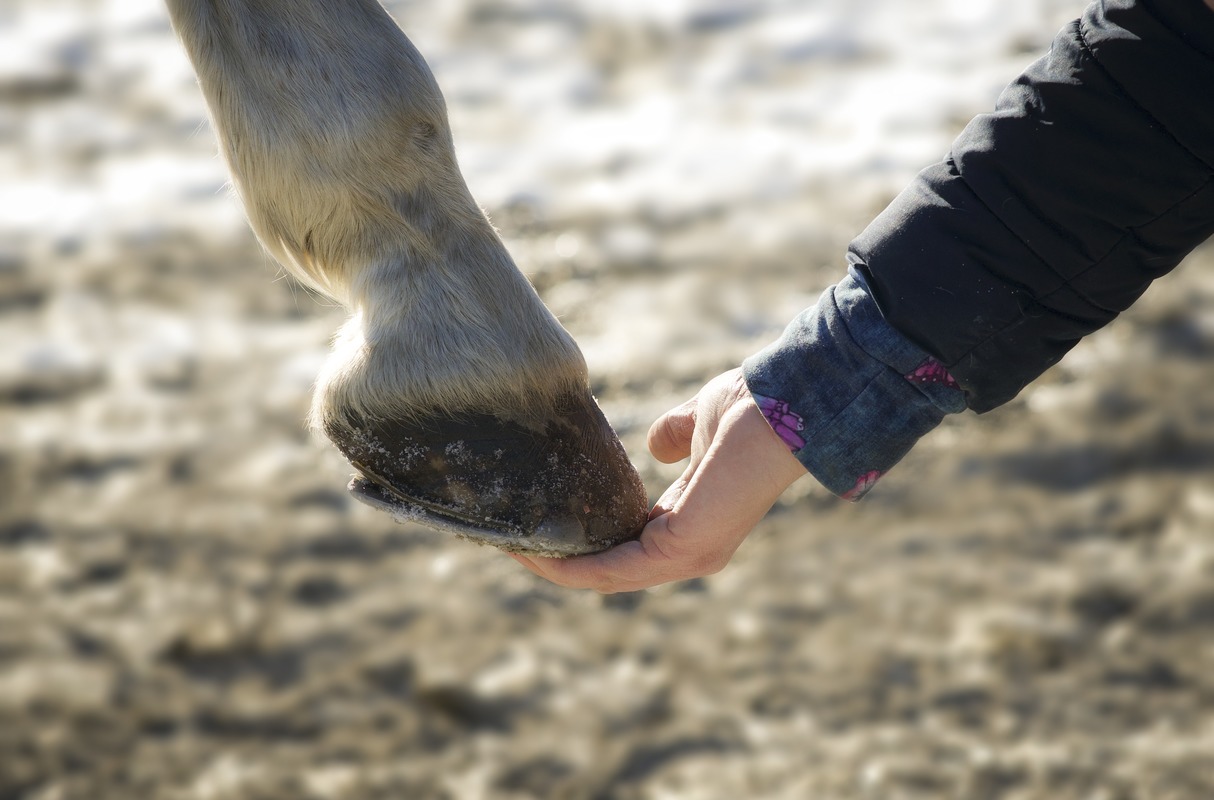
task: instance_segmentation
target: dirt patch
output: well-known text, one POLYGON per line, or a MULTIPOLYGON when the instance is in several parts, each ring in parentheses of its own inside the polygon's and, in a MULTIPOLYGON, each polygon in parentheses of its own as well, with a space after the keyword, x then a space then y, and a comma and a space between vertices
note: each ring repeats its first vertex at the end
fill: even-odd
MULTIPOLYGON (((1207 247, 1005 409, 947 420, 857 508, 841 503, 806 481, 793 488, 720 576, 607 599, 546 586, 494 551, 393 522, 345 497, 346 464, 302 429, 308 391, 340 315, 276 276, 225 194, 195 87, 157 3, 63 4, 54 26, 31 1, 1 35, 23 41, 47 66, 0 77, 0 141, 5 181, 25 192, 0 241, 0 725, 0 799, 161 798, 762 798, 1191 799, 1214 797, 1214 392, 1214 255, 1207 247)), ((586 349, 599 398, 656 497, 677 472, 644 453, 643 434, 656 415, 765 343, 840 272, 842 247, 927 151, 942 153, 959 112, 922 86, 929 117, 903 116, 901 133, 873 145, 894 159, 838 168, 787 159, 824 148, 852 122, 820 97, 902 63, 879 23, 895 12, 871 3, 872 29, 857 29, 843 3, 822 17, 780 4, 748 14, 614 14, 573 2, 562 12, 450 2, 394 5, 445 83, 470 180, 542 293, 586 349), (708 111, 713 80, 730 107, 708 111), (679 151, 640 135, 679 136, 679 151), (509 81, 477 78, 492 63, 509 81)), ((1024 61, 1025 42, 1048 42, 1059 4, 1041 3, 1033 26, 1016 15, 994 51, 1024 61)), ((989 3, 965 18, 997 24, 1000 4, 989 3)))

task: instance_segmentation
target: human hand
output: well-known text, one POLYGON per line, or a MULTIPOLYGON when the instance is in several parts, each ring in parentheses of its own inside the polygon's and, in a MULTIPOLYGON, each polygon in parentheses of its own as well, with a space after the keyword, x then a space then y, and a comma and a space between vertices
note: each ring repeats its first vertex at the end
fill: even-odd
POLYGON ((605 593, 633 591, 669 582, 710 575, 723 569, 738 547, 786 488, 807 472, 767 423, 752 399, 739 368, 715 377, 690 400, 661 416, 648 431, 648 448, 658 460, 668 464, 691 457, 686 469, 658 500, 639 539, 596 555, 556 559, 511 555, 524 566, 541 577, 568 588, 589 588, 605 593))

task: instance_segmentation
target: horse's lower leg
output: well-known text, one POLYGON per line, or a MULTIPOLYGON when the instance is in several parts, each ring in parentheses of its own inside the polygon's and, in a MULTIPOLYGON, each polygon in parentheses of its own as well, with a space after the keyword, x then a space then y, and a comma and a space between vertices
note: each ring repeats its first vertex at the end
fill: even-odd
POLYGON ((587 390, 586 367, 577 346, 538 299, 467 190, 455 160, 445 107, 437 85, 421 57, 376 0, 167 0, 174 24, 196 68, 223 151, 252 226, 267 249, 298 278, 353 310, 318 381, 311 418, 364 474, 351 485, 362 500, 519 551, 567 553, 601 549, 636 533, 646 518, 643 487, 587 390))

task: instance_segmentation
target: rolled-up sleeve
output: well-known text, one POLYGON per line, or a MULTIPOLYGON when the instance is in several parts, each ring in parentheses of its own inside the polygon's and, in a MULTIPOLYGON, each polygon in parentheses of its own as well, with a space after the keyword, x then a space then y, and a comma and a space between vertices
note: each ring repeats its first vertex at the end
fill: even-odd
POLYGON ((928 432, 937 426, 946 414, 965 410, 964 395, 946 369, 937 361, 888 325, 859 275, 852 274, 823 293, 817 304, 794 319, 778 341, 743 362, 744 376, 757 406, 775 431, 807 470, 830 491, 847 500, 858 500, 928 432))

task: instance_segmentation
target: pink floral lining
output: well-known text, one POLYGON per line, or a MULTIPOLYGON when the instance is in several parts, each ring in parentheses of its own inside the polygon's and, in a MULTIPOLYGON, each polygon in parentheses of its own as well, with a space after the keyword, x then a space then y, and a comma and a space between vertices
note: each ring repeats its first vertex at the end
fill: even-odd
POLYGON ((804 438, 798 433, 805 428, 803 419, 791 410, 789 405, 786 401, 755 394, 753 398, 770 426, 791 451, 795 452, 803 448, 806 444, 804 438))
POLYGON ((842 495, 842 499, 853 502, 858 501, 875 486, 884 473, 878 470, 874 470, 861 475, 852 489, 842 495))
MULTIPOLYGON (((801 434, 805 429, 804 419, 794 412, 786 401, 753 393, 754 400, 770 426, 793 453, 805 448, 806 442, 801 434)), ((939 360, 929 357, 903 378, 914 384, 935 384, 960 391, 960 386, 939 360)), ((871 470, 858 476, 852 488, 840 496, 844 499, 853 502, 858 501, 871 490, 885 473, 880 470, 871 470)))
POLYGON ((910 373, 904 376, 909 382, 924 384, 940 384, 952 389, 961 389, 956 381, 943 365, 943 364, 930 356, 910 373))
MULTIPOLYGON (((760 395, 753 394, 754 400, 768 423, 790 450, 795 452, 805 447, 805 440, 798 433, 804 430, 804 420, 789 408, 789 404, 785 401, 760 395)), ((841 495, 842 499, 854 502, 858 501, 875 486, 884 473, 878 469, 861 474, 851 490, 841 495)))

